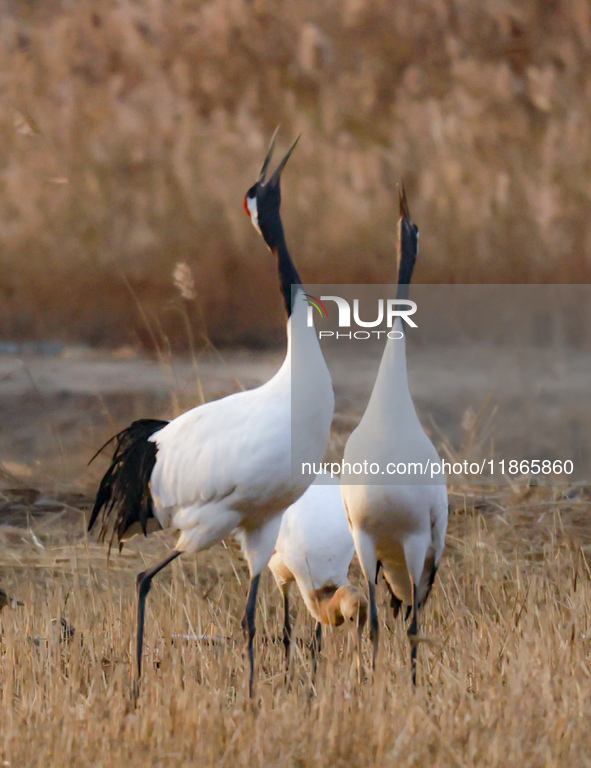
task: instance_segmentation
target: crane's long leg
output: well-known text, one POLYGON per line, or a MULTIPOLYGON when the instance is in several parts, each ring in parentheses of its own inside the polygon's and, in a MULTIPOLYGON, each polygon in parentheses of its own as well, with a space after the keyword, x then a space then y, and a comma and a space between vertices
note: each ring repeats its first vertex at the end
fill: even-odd
POLYGON ((291 628, 289 606, 289 593, 287 589, 283 594, 284 623, 283 632, 283 641, 285 652, 286 671, 289 672, 290 660, 291 628))
POLYGON ((138 601, 138 614, 136 655, 137 673, 134 689, 136 699, 139 693, 139 683, 141 676, 142 656, 144 633, 145 603, 147 595, 151 588, 151 583, 154 576, 182 553, 174 549, 165 559, 152 568, 137 575, 138 601))
POLYGON ((322 643, 322 624, 318 621, 316 624, 314 638, 312 642, 312 664, 313 680, 315 680, 316 673, 317 669, 317 658, 321 651, 322 643))
POLYGON ((411 580, 412 588, 412 620, 407 633, 409 638, 411 649, 411 673, 413 685, 416 685, 416 668, 417 648, 418 644, 417 640, 418 630, 418 602, 416 586, 414 580, 411 580))
POLYGON ((358 625, 356 633, 356 647, 355 651, 356 655, 357 679, 357 683, 361 685, 362 679, 362 641, 363 627, 358 625))
POLYGON ((254 674, 254 638, 256 630, 255 622, 256 600, 260 577, 259 573, 251 579, 245 614, 242 622, 242 626, 247 636, 247 646, 249 661, 249 697, 253 698, 254 674))
POLYGON ((369 596, 370 600, 370 638, 373 646, 372 661, 372 669, 375 670, 378 652, 379 640, 379 631, 375 589, 375 584, 368 579, 369 596))

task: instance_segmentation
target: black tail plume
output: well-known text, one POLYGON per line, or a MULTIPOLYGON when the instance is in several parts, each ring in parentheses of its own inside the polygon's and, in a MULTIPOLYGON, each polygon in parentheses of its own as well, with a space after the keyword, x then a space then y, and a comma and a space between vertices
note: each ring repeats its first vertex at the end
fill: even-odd
POLYGON ((116 445, 111 464, 101 480, 88 526, 89 532, 101 516, 101 527, 100 536, 104 541, 109 527, 109 521, 114 514, 109 545, 113 544, 113 540, 116 535, 121 545, 122 539, 126 531, 136 524, 140 524, 142 532, 147 535, 148 520, 155 517, 149 484, 151 474, 156 461, 157 445, 148 439, 169 422, 155 419, 141 419, 133 422, 130 426, 113 437, 103 448, 115 439, 116 445))

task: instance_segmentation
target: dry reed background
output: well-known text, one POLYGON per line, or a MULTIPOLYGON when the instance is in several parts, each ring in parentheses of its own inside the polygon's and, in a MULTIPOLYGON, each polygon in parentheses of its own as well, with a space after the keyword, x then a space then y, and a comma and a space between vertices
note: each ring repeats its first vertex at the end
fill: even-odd
POLYGON ((176 261, 186 261, 194 272, 204 322, 196 311, 191 323, 219 342, 267 342, 282 338, 282 321, 272 264, 241 211, 242 196, 254 178, 272 129, 282 122, 282 144, 304 132, 285 179, 285 217, 290 242, 304 278, 312 283, 391 281, 397 180, 403 173, 423 240, 417 281, 579 281, 589 278, 591 191, 589 174, 591 89, 587 75, 591 57, 591 12, 588 0, 398 0, 301 0, 294 2, 263 0, 82 0, 2 0, 0 10, 0 338, 52 338, 113 346, 130 342, 151 345, 129 288, 177 346, 188 343, 174 300, 171 276, 176 261))
MULTIPOLYGON (((591 742, 588 720, 591 697, 589 645, 591 527, 588 519, 589 489, 577 488, 566 493, 553 489, 510 490, 478 494, 455 492, 445 560, 425 621, 420 657, 420 687, 413 692, 408 679, 406 636, 399 623, 393 628, 382 593, 382 654, 377 682, 356 683, 351 656, 339 631, 325 642, 315 695, 310 696, 310 666, 304 645, 297 648, 291 689, 283 684, 280 600, 267 574, 262 590, 257 651, 259 674, 255 707, 247 702, 239 623, 245 597, 246 575, 231 549, 219 547, 183 562, 159 579, 149 598, 147 630, 148 662, 143 694, 137 711, 130 705, 130 681, 134 626, 134 575, 165 548, 163 540, 137 540, 107 567, 104 548, 84 537, 80 499, 62 499, 62 511, 45 512, 24 493, 3 491, 3 504, 10 504, 12 525, 0 529, 4 586, 26 603, 24 608, 3 611, 0 674, 0 764, 45 768, 87 765, 101 766, 257 765, 290 766, 541 766, 588 765, 591 742), (77 630, 73 640, 64 642, 54 621, 64 616, 77 630), (189 634, 222 639, 222 644, 196 643, 171 636, 189 634)), ((307 641, 313 631, 298 599, 297 637, 307 641)), ((366 637, 365 666, 369 661, 369 643, 366 637)))
MULTIPOLYGON (((242 195, 253 180, 271 130, 281 120, 283 141, 305 134, 286 174, 284 215, 292 248, 305 280, 320 282, 390 281, 394 237, 396 180, 403 173, 423 239, 418 281, 578 281, 589 277, 591 187, 589 182, 591 13, 588 1, 363 0, 278 2, 263 0, 3 1, 0 15, 0 339, 50 339, 110 346, 199 343, 203 332, 218 342, 268 343, 284 337, 274 269, 241 210, 242 195), (195 278, 196 301, 180 300, 172 276, 177 262, 186 262, 195 278)), ((310 666, 304 644, 296 648, 292 686, 283 683, 279 598, 266 576, 259 615, 257 704, 247 702, 239 625, 246 594, 245 570, 232 545, 187 558, 158 579, 148 601, 146 680, 139 708, 129 704, 136 573, 162 553, 168 539, 137 540, 107 564, 105 549, 83 534, 90 480, 72 483, 72 456, 88 458, 100 442, 92 419, 116 423, 178 407, 174 394, 81 395, 78 400, 46 395, 34 387, 26 397, 3 404, 3 424, 25 457, 43 442, 46 457, 33 473, 64 471, 40 493, 0 473, 0 584, 27 605, 2 612, 0 623, 0 764, 13 767, 230 765, 303 766, 591 766, 589 636, 591 531, 588 487, 455 491, 446 555, 424 625, 419 690, 408 684, 406 635, 390 618, 384 601, 381 666, 376 680, 357 685, 341 633, 326 641, 315 694, 310 696, 310 666), (61 641, 58 622, 64 616, 77 630, 73 640, 61 641), (172 635, 203 635, 199 644, 172 635)), ((306 641, 312 628, 298 600, 297 636, 306 641)), ((228 378, 217 388, 236 389, 228 378)))

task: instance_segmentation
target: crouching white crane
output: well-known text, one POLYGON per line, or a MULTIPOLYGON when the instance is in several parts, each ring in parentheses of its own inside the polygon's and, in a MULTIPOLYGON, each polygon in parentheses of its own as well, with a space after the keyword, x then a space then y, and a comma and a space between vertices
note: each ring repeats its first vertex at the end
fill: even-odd
POLYGON ((162 527, 173 527, 181 532, 174 550, 162 561, 138 576, 137 683, 141 675, 145 601, 154 576, 182 553, 198 552, 219 542, 233 532, 239 537, 248 565, 251 579, 243 625, 246 632, 250 668, 249 691, 252 696, 254 665, 255 606, 260 575, 273 553, 283 511, 303 494, 312 479, 292 470, 309 461, 322 461, 326 450, 334 407, 332 384, 314 328, 307 325, 307 303, 300 280, 287 248, 280 216, 280 176, 297 139, 267 182, 266 175, 273 151, 275 134, 257 182, 248 190, 243 206, 277 260, 281 287, 287 313, 287 355, 279 371, 267 383, 254 390, 237 393, 192 409, 169 423, 152 420, 137 421, 116 437, 117 443, 112 462, 100 484, 89 525, 90 530, 100 514, 104 537, 113 518, 111 540, 116 534, 121 542, 127 531, 139 523, 145 534, 151 517, 162 527), (305 377, 299 376, 297 391, 292 392, 292 372, 305 369, 305 377), (297 431, 292 438, 292 398, 297 431))
MULTIPOLYGON (((408 632, 411 648, 411 677, 416 685, 416 659, 419 609, 425 602, 431 589, 443 550, 448 516, 447 488, 445 484, 430 485, 419 476, 416 484, 382 485, 365 481, 354 485, 354 475, 342 475, 342 493, 358 556, 368 585, 370 601, 370 634, 373 645, 373 661, 374 669, 378 651, 378 620, 375 595, 375 584, 381 563, 392 598, 395 617, 403 604, 407 605, 411 620, 408 632)), ((393 330, 387 343, 368 405, 358 426, 349 437, 344 454, 345 469, 357 462, 375 462, 384 469, 390 462, 419 462, 424 466, 429 462, 440 462, 436 450, 420 424, 409 389, 407 377, 405 338, 401 319, 397 318, 393 330)), ((418 249, 418 229, 411 220, 403 187, 400 188, 400 218, 398 226, 399 297, 406 300, 418 249)))
POLYGON ((289 592, 292 582, 296 582, 306 606, 316 622, 314 653, 320 652, 322 625, 335 626, 345 624, 357 634, 358 665, 360 664, 359 647, 361 635, 367 618, 367 600, 364 594, 349 582, 348 573, 350 564, 355 551, 341 495, 340 482, 319 476, 302 497, 286 510, 283 516, 274 554, 268 565, 283 596, 284 619, 283 640, 285 648, 286 665, 289 669, 291 634, 289 600, 289 592))

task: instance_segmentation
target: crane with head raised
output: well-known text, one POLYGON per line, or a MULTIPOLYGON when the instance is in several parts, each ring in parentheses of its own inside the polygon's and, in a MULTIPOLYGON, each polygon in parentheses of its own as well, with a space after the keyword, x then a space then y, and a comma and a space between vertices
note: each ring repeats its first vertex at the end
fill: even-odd
POLYGON ((327 446, 334 407, 332 382, 313 326, 307 324, 307 304, 298 273, 289 254, 280 215, 280 177, 297 139, 268 180, 267 173, 275 143, 274 135, 257 182, 248 190, 244 202, 246 212, 276 258, 287 318, 287 355, 278 372, 262 386, 198 406, 167 423, 155 420, 137 421, 117 435, 113 459, 100 484, 89 524, 89 530, 100 517, 103 535, 109 530, 121 540, 138 524, 145 533, 151 522, 180 531, 175 548, 160 562, 138 575, 137 682, 141 675, 145 604, 154 576, 181 554, 203 551, 234 533, 240 542, 250 571, 250 584, 243 624, 246 633, 249 662, 249 690, 252 696, 254 672, 255 605, 260 576, 273 553, 283 511, 305 492, 312 479, 291 469, 311 460, 322 461, 327 446), (293 371, 305 369, 305 377, 299 376, 297 392, 292 392, 293 371), (297 423, 297 434, 292 438, 292 422, 297 423))
MULTIPOLYGON (((378 651, 378 622, 375 588, 380 563, 390 591, 395 617, 404 603, 408 608, 412 679, 416 684, 416 663, 419 611, 429 595, 443 551, 448 517, 447 487, 444 483, 430 484, 419 477, 416 484, 381 484, 370 478, 355 477, 349 473, 342 473, 342 493, 358 557, 368 585, 370 604, 370 635, 372 640, 374 669, 378 651)), ((344 454, 344 468, 363 461, 385 467, 393 463, 420 466, 439 461, 438 453, 419 421, 408 385, 405 336, 401 319, 397 318, 388 339, 367 408, 359 424, 349 437, 344 454)), ((404 190, 401 185, 398 231, 398 299, 406 299, 418 251, 418 229, 411 219, 404 190)))

